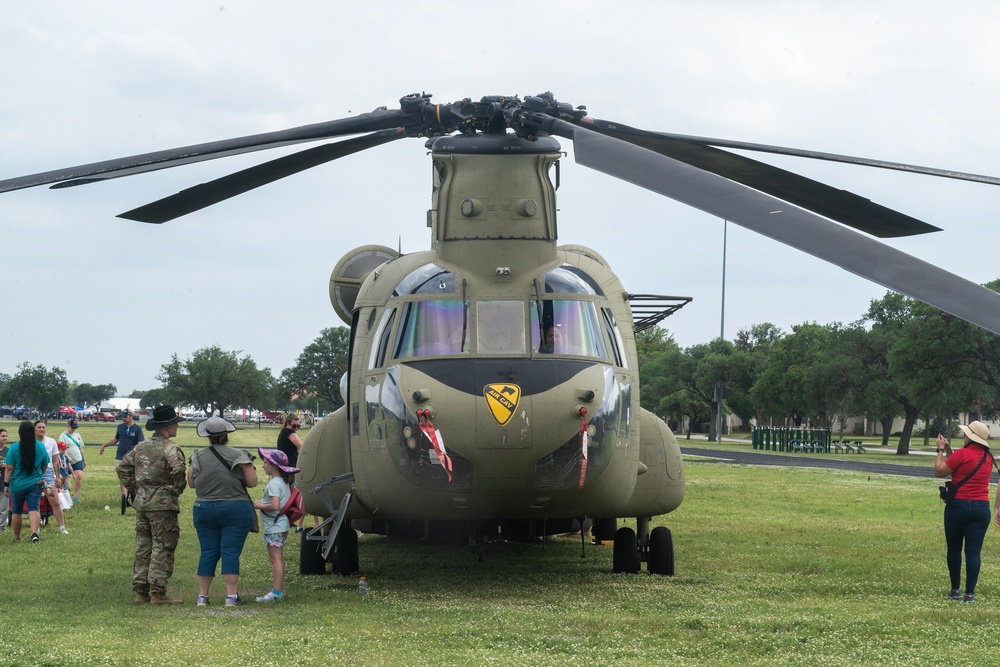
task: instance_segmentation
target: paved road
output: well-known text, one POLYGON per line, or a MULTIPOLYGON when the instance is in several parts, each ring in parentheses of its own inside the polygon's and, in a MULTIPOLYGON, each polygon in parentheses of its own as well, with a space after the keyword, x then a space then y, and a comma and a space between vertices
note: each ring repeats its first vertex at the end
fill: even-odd
MULTIPOLYGON (((809 467, 855 471, 868 474, 885 474, 933 478, 933 459, 927 457, 926 466, 915 466, 865 461, 863 453, 855 460, 837 460, 825 458, 822 454, 802 454, 790 455, 751 450, 741 451, 716 450, 704 448, 681 447, 681 452, 685 455, 711 458, 723 463, 729 463, 749 465, 761 465, 809 467)), ((999 478, 994 471, 992 480, 995 484, 999 478)))

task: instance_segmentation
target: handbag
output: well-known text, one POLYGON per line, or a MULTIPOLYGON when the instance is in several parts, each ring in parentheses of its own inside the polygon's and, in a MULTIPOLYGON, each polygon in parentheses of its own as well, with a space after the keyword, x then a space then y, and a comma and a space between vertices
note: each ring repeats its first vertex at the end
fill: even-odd
MULTIPOLYGON (((241 480, 240 480, 251 506, 252 516, 252 522, 250 532, 255 533, 260 533, 259 519, 256 511, 253 506, 253 501, 249 494, 245 481, 242 476, 242 470, 241 472, 241 480)), ((227 470, 231 470, 218 452, 210 445, 207 450, 211 451, 227 470)))
POLYGON ((959 488, 967 482, 980 468, 990 455, 989 449, 984 454, 982 459, 976 467, 966 476, 962 480, 956 484, 951 481, 946 481, 944 485, 939 487, 939 495, 942 501, 946 504, 950 503, 955 497, 959 488))
POLYGON ((67 489, 63 488, 58 491, 58 498, 62 509, 66 510, 70 509, 73 505, 72 498, 70 493, 67 489))

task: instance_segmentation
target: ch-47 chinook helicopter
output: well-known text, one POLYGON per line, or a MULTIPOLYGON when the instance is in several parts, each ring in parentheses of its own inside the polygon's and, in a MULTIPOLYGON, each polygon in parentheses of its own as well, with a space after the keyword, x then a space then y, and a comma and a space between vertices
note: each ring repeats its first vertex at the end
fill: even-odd
POLYGON ((559 182, 560 138, 572 140, 575 161, 741 225, 1000 334, 999 294, 872 239, 926 233, 939 229, 858 196, 721 149, 731 148, 815 158, 997 184, 996 178, 830 154, 641 130, 591 117, 548 93, 526 98, 494 96, 435 105, 427 94, 406 95, 398 107, 303 127, 129 157, 0 181, 0 192, 45 184, 61 188, 285 145, 362 134, 283 157, 189 189, 120 215, 128 219, 159 224, 311 167, 405 137, 424 137, 432 155, 431 249, 403 255, 383 246, 366 246, 347 253, 332 272, 330 293, 335 312, 351 326, 350 365, 343 387, 346 405, 309 432, 299 459, 308 511, 329 518, 302 543, 304 572, 334 559, 336 571, 347 574, 358 568, 357 533, 344 525, 370 532, 421 537, 465 535, 478 542, 499 537, 520 538, 565 532, 574 519, 594 518, 598 537, 614 538, 614 571, 636 572, 644 560, 650 573, 674 574, 673 538, 665 526, 649 530, 651 518, 679 507, 686 482, 677 440, 663 421, 640 407, 635 332, 662 319, 685 303, 686 298, 629 295, 599 252, 578 245, 558 246, 555 193, 559 182), (617 517, 637 517, 637 528, 614 529, 617 517))

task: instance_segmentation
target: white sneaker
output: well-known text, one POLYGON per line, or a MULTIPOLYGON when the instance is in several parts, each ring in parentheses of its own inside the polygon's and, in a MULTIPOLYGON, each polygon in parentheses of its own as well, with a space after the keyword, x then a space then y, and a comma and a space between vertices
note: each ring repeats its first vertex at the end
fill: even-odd
POLYGON ((69 532, 68 529, 64 526, 60 526, 59 531, 62 534, 67 534, 68 536, 69 532))
POLYGON ((256 602, 270 602, 279 601, 282 597, 274 595, 273 590, 264 595, 256 597, 256 602))

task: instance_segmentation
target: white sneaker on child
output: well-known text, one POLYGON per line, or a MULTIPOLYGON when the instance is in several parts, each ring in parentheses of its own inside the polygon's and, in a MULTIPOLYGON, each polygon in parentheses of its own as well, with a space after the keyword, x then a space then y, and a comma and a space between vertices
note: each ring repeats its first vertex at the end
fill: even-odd
POLYGON ((62 534, 67 534, 68 536, 69 532, 68 529, 64 526, 60 526, 59 528, 59 532, 62 534))
POLYGON ((265 595, 256 597, 256 602, 270 602, 279 601, 281 598, 281 596, 276 596, 272 590, 265 595))

